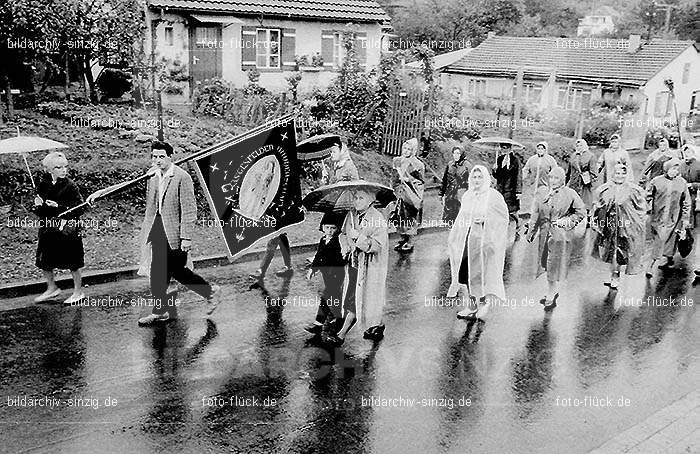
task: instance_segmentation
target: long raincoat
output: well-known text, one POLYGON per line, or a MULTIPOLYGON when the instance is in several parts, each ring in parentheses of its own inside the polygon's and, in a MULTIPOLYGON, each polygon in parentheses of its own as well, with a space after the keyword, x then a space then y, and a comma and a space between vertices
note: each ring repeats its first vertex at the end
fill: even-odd
POLYGON ((590 209, 593 201, 593 183, 597 176, 596 166, 597 160, 594 154, 587 150, 582 153, 573 153, 568 164, 566 174, 566 185, 575 191, 581 198, 587 210, 590 209), (584 177, 588 182, 587 184, 584 180, 584 177))
POLYGON ((591 223, 593 234, 593 244, 592 255, 597 258, 613 265, 627 265, 626 274, 638 274, 643 267, 643 254, 644 250, 647 206, 644 189, 628 181, 619 184, 611 181, 597 188, 594 195, 593 216, 591 223))
POLYGON ((448 240, 452 282, 448 294, 456 294, 460 284, 466 284, 470 295, 478 297, 491 294, 500 299, 505 299, 505 290, 503 280, 503 272, 505 256, 507 231, 509 221, 508 208, 502 195, 496 190, 490 187, 490 174, 484 166, 475 166, 471 174, 480 169, 485 181, 483 190, 476 192, 470 181, 470 188, 462 197, 460 211, 450 232, 448 240))
MULTIPOLYGON (((350 261, 348 265, 357 269, 357 279, 355 289, 355 306, 357 319, 361 326, 368 327, 382 325, 382 316, 386 298, 386 281, 388 266, 388 252, 389 242, 387 221, 377 209, 370 206, 363 215, 354 210, 347 213, 341 232, 345 232, 351 227, 358 231, 359 235, 354 244, 345 238, 346 243, 341 245, 350 252, 350 261)), ((343 294, 343 302, 347 296, 349 283, 346 279, 343 294)))
POLYGON ((660 255, 672 257, 676 251, 677 230, 683 229, 683 223, 690 223, 690 197, 686 180, 679 175, 672 179, 666 175, 655 177, 650 183, 648 191, 648 201, 651 205, 651 213, 650 220, 651 232, 654 239, 654 246, 652 250, 652 257, 657 259, 660 255))
POLYGON ((556 189, 550 190, 543 199, 538 199, 535 204, 535 208, 531 220, 530 235, 534 236, 538 229, 540 233, 538 252, 538 276, 546 270, 548 274, 548 279, 552 281, 561 281, 566 279, 570 263, 570 257, 574 240, 572 233, 575 226, 586 216, 585 205, 577 193, 569 187, 563 186, 556 189), (559 219, 564 226, 560 227, 554 223, 559 219))

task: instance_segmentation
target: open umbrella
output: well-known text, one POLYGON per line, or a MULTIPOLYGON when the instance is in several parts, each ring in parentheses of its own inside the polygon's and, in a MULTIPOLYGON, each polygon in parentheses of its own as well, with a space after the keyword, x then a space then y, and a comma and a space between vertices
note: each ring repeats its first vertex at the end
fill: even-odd
POLYGON ((505 137, 485 137, 487 138, 482 138, 475 141, 474 140, 474 144, 483 145, 496 145, 500 146, 502 144, 509 144, 514 147, 525 148, 521 143, 505 137))
POLYGON ((340 135, 328 133, 311 137, 298 143, 296 147, 298 160, 303 161, 316 161, 325 159, 330 156, 332 146, 340 142, 340 135))
POLYGON ((360 180, 353 180, 351 181, 344 181, 320 187, 310 193, 303 199, 302 203, 305 208, 310 211, 325 212, 333 211, 340 212, 349 210, 353 208, 353 201, 352 190, 365 190, 369 192, 374 193, 379 207, 383 208, 396 199, 396 197, 392 189, 386 186, 377 183, 360 180))
POLYGON ((59 142, 39 137, 29 136, 19 136, 19 128, 16 137, 0 140, 0 154, 21 154, 28 171, 33 186, 36 187, 31 170, 27 161, 26 154, 30 152, 43 151, 68 148, 68 146, 59 142))

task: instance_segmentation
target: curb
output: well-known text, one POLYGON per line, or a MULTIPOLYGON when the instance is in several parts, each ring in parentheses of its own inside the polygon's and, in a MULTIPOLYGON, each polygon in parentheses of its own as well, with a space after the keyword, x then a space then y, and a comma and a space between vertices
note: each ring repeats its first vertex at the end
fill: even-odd
MULTIPOLYGON (((131 266, 104 270, 90 271, 83 274, 82 281, 84 285, 94 285, 114 282, 120 280, 141 278, 137 274, 138 266, 131 266)), ((196 268, 205 268, 216 267, 261 260, 266 250, 260 249, 244 254, 233 262, 229 262, 227 254, 192 258, 196 268)), ((34 280, 22 283, 11 283, 0 286, 0 299, 7 299, 42 293, 47 283, 42 280, 34 280)), ((290 247, 290 254, 313 252, 317 246, 317 242, 294 245, 290 247)), ((72 277, 67 276, 55 279, 57 286, 62 289, 71 289, 73 284, 72 277)), ((420 229, 420 233, 428 233, 437 231, 446 230, 446 227, 428 227, 420 229)), ((395 237, 398 235, 394 232, 388 236, 395 237)))

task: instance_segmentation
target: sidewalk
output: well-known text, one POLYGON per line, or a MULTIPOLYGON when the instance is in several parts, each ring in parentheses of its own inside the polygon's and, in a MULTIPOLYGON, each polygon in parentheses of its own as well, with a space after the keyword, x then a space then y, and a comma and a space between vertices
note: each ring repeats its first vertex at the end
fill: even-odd
POLYGON ((656 453, 663 454, 700 453, 700 391, 693 391, 677 401, 652 415, 642 422, 616 436, 588 454, 615 454, 619 453, 652 454, 656 453))

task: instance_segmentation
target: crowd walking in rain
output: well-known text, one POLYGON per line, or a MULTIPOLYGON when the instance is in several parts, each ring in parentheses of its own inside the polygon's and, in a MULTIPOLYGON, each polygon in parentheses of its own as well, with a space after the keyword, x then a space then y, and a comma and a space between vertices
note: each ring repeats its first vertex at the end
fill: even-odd
MULTIPOLYGON (((463 298, 465 307, 456 313, 458 319, 486 321, 490 306, 507 298, 502 277, 510 229, 514 221, 514 241, 530 242, 536 262, 535 278, 546 274, 539 301, 548 313, 561 304, 560 293, 568 278, 573 249, 584 247, 603 266, 609 266, 609 278, 604 283, 612 292, 620 288, 622 276, 644 272, 647 279, 673 266, 679 252, 684 258, 690 254, 700 178, 700 161, 692 141, 676 152, 663 139, 646 160, 638 183, 634 180, 630 155, 620 145, 620 136, 611 135, 610 144, 597 158, 584 139, 578 139, 561 164, 551 155, 546 141, 539 142, 523 166, 511 140, 497 143, 497 156, 491 168, 473 164, 464 146, 454 146, 438 187, 444 225, 448 227, 444 256, 449 262, 451 276, 446 298, 463 298), (522 192, 528 192, 529 206, 521 207, 522 192)), ((401 154, 393 159, 391 187, 362 179, 348 147, 338 136, 324 137, 327 159, 321 160, 304 202, 308 210, 324 212, 319 229, 323 233, 314 256, 307 258, 307 279, 321 273, 324 288, 319 306, 306 331, 330 346, 341 347, 354 326, 360 325, 365 339, 380 341, 385 334, 383 311, 392 298, 386 292, 390 230, 400 238, 393 248, 403 255, 414 252, 413 238, 420 230, 427 181, 425 165, 418 156, 418 140, 410 139, 401 146, 401 154)), ((219 304, 219 285, 210 284, 191 270, 192 227, 196 213, 191 177, 171 161, 172 147, 166 142, 154 142, 151 148, 152 165, 147 187, 140 273, 150 277, 151 294, 160 304, 138 322, 148 326, 177 318, 166 288, 173 277, 202 296, 211 315, 219 304)), ((56 297, 58 290, 53 281, 53 268, 66 268, 72 271, 76 287, 66 305, 86 297, 81 289, 80 270, 84 264, 81 237, 67 230, 56 231, 40 230, 36 265, 45 271, 47 290, 35 299, 38 303, 56 297)), ((47 172, 37 189, 36 213, 48 219, 62 209, 83 206, 79 188, 66 177, 67 160, 61 152, 51 152, 43 161, 47 172)), ((277 248, 281 250, 285 266, 274 274, 285 278, 293 275, 290 241, 285 231, 269 239, 259 269, 249 277, 262 283, 277 248)), ((271 162, 256 177, 272 182, 275 165, 271 162)), ((86 200, 92 204, 111 188, 92 193, 86 200)), ((75 210, 71 216, 78 217, 83 210, 75 210)))

